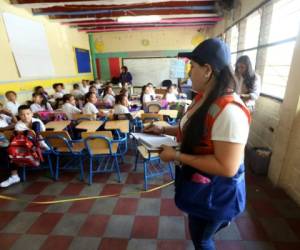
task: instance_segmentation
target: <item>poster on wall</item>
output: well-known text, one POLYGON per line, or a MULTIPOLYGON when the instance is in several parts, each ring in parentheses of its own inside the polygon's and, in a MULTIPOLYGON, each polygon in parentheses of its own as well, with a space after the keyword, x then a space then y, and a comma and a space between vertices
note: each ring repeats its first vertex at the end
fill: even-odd
POLYGON ((75 52, 76 60, 77 69, 78 73, 89 73, 91 72, 90 57, 89 50, 79 48, 75 48, 75 52))
POLYGON ((54 76, 55 73, 49 49, 45 31, 42 23, 38 22, 14 15, 10 13, 3 13, 3 18, 9 41, 10 46, 16 63, 17 69, 21 78, 44 77, 54 76))

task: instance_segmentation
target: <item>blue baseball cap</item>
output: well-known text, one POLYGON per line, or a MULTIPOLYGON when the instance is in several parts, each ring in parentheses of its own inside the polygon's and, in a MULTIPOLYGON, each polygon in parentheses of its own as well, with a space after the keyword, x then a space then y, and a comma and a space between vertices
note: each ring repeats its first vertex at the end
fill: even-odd
POLYGON ((178 53, 178 57, 185 57, 190 59, 200 64, 207 64, 211 65, 214 70, 221 71, 225 66, 229 66, 231 63, 231 55, 230 50, 227 44, 221 40, 217 38, 212 38, 206 40, 202 42, 191 52, 186 52, 178 53))

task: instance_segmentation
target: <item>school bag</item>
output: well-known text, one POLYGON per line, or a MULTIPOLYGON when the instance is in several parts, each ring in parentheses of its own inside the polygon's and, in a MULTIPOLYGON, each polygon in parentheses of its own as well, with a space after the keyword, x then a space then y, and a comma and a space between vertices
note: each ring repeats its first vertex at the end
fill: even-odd
POLYGON ((33 132, 29 131, 15 131, 13 136, 12 136, 10 144, 7 149, 10 162, 18 166, 27 167, 38 167, 43 160, 43 156, 42 155, 40 146, 36 136, 33 132))

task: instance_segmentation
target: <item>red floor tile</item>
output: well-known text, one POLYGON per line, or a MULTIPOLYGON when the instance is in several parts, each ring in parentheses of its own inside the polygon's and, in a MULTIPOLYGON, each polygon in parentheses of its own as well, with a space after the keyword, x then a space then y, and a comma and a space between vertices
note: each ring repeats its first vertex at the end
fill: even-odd
POLYGON ((227 240, 225 241, 216 241, 215 246, 216 244, 216 249, 219 250, 246 250, 246 249, 243 245, 241 241, 231 241, 227 240))
POLYGON ((63 216, 63 213, 43 213, 45 214, 41 214, 40 216, 29 229, 27 232, 27 233, 32 234, 49 234, 63 216))
POLYGON ((78 174, 78 172, 66 172, 60 171, 60 173, 58 181, 63 182, 69 182, 76 178, 76 177, 78 174))
POLYGON ((1 211, 0 214, 0 230, 1 230, 14 218, 17 214, 17 212, 7 211, 1 211))
POLYGON ((120 168, 121 172, 132 172, 134 170, 134 166, 131 164, 124 163, 120 165, 120 168))
POLYGON ((123 186, 122 184, 106 184, 103 188, 102 192, 101 190, 101 195, 107 195, 116 194, 120 194, 122 190, 123 186))
POLYGON ((274 242, 273 245, 274 245, 276 250, 299 250, 300 248, 300 242, 274 242))
POLYGON ((144 181, 144 174, 142 173, 129 173, 126 181, 126 184, 142 184, 144 181))
MULTIPOLYGON (((161 189, 153 191, 149 192, 143 193, 141 195, 142 198, 160 198, 161 196, 161 189)), ((151 188, 155 188, 158 186, 156 185, 148 185, 148 190, 153 189, 151 188)))
POLYGON ((240 232, 241 236, 243 240, 266 240, 268 239, 267 234, 264 230, 261 224, 257 221, 248 217, 238 217, 235 222, 236 222, 237 225, 240 232))
POLYGON ((100 237, 102 236, 105 230, 110 217, 105 215, 92 215, 88 217, 85 222, 80 229, 79 234, 81 236, 100 237))
POLYGON ((109 178, 111 174, 112 173, 96 173, 98 174, 94 174, 93 177, 93 182, 98 183, 106 183, 109 178))
POLYGON ((146 238, 155 239, 157 238, 159 222, 159 217, 157 216, 135 216, 131 237, 134 238, 146 238))
POLYGON ((189 230, 188 217, 186 216, 184 216, 185 230, 185 235, 187 240, 191 240, 191 238, 189 230))
POLYGON ((54 236, 49 236, 43 244, 40 249, 41 250, 63 250, 68 249, 69 245, 70 245, 73 238, 74 237, 68 236, 64 236, 52 235, 54 236))
POLYGON ((11 248, 14 243, 20 236, 20 234, 12 234, 4 233, 0 233, 0 249, 3 250, 7 250, 11 249, 11 248))
POLYGON ((158 243, 158 245, 157 250, 182 250, 186 249, 185 246, 186 246, 186 242, 185 241, 177 240, 160 240, 158 243))
POLYGON ((175 204, 174 199, 161 199, 161 202, 160 215, 165 216, 182 216, 183 214, 183 212, 178 209, 175 204))
MULTIPOLYGON (((45 204, 46 205, 40 204, 30 204, 26 207, 25 211, 30 212, 42 212, 46 210, 49 205, 45 204)), ((45 195, 39 195, 41 196, 37 196, 33 201, 37 202, 38 201, 51 201, 55 199, 55 196, 45 195)))
POLYGON ((81 183, 69 183, 61 193, 60 195, 75 196, 79 195, 82 190, 86 185, 87 184, 81 183))
POLYGON ((125 250, 127 249, 128 241, 127 239, 123 239, 109 238, 103 238, 101 241, 99 248, 99 250, 125 250))
POLYGON ((128 215, 134 215, 136 212, 138 204, 138 199, 134 198, 119 198, 113 212, 113 214, 128 215))
POLYGON ((26 188, 23 192, 23 193, 28 194, 39 194, 51 183, 49 182, 41 182, 35 181, 37 182, 34 182, 26 188))
POLYGON ((69 208, 68 212, 73 213, 88 213, 94 203, 94 200, 86 200, 82 201, 74 202, 70 208, 69 208))
POLYGON ((255 199, 251 200, 251 205, 257 216, 262 217, 281 217, 280 213, 277 211, 271 203, 271 202, 265 200, 259 199, 255 199))
POLYGON ((8 200, 0 199, 0 208, 3 208, 8 205, 11 201, 8 200))

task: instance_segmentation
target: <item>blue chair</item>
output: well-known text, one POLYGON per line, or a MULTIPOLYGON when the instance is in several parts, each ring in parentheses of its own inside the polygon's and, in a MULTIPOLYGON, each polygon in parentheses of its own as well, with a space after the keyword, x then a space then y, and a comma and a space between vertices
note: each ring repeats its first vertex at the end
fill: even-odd
POLYGON ((89 162, 89 171, 88 182, 90 186, 92 183, 93 175, 96 173, 104 173, 117 172, 117 181, 121 183, 120 170, 118 160, 119 155, 118 151, 120 140, 113 140, 113 136, 111 131, 98 131, 96 132, 86 132, 82 133, 82 137, 84 140, 85 146, 87 150, 88 154, 89 162), (94 167, 94 160, 98 163, 96 167, 94 167))
POLYGON ((159 154, 155 152, 151 152, 146 149, 143 145, 141 145, 137 147, 137 153, 135 163, 135 172, 138 164, 139 154, 142 158, 143 165, 144 171, 144 190, 146 191, 148 188, 148 180, 157 176, 161 176, 165 174, 165 173, 169 173, 170 177, 174 180, 174 177, 172 169, 172 163, 170 162, 168 163, 168 167, 162 166, 159 156, 159 154))
POLYGON ((83 163, 84 153, 85 146, 82 140, 72 140, 67 131, 45 131, 41 133, 46 142, 50 148, 51 154, 55 156, 56 158, 55 180, 58 180, 59 176, 59 170, 79 170, 80 174, 80 180, 83 181, 84 177, 83 163), (63 157, 69 159, 64 165, 60 166, 60 161, 63 157), (77 164, 79 159, 79 165, 77 164))

